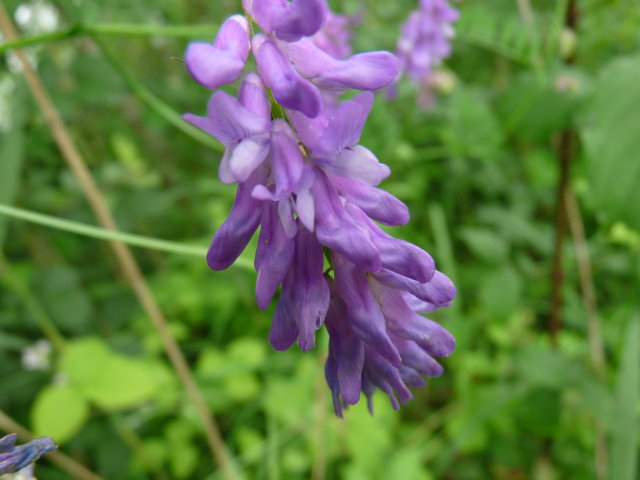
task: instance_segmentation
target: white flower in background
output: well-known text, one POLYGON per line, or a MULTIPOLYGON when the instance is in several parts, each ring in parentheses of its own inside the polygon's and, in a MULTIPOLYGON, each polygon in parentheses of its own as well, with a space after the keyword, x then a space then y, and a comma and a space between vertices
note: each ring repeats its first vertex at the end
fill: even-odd
POLYGON ((37 0, 33 2, 21 4, 15 11, 15 21, 23 30, 31 34, 45 33, 55 30, 59 25, 60 21, 58 12, 54 6, 47 1, 37 0))
POLYGON ((47 370, 50 366, 50 359, 52 348, 50 342, 44 339, 40 339, 35 344, 25 348, 22 352, 22 361, 23 367, 27 370, 47 370))

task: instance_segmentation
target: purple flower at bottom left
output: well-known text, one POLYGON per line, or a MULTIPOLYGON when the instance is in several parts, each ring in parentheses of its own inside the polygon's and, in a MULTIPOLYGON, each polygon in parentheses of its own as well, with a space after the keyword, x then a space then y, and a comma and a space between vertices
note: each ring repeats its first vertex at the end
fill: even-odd
POLYGON ((11 434, 4 437, 0 438, 0 475, 15 473, 28 467, 45 453, 51 451, 56 450, 57 446, 51 438, 47 437, 41 437, 34 440, 23 445, 16 446, 15 443, 17 438, 17 434, 11 434))

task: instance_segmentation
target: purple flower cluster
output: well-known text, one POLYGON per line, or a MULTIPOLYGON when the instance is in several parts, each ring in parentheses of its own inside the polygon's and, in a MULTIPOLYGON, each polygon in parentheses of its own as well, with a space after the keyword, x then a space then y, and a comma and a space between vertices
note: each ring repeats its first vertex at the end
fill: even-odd
POLYGON ((385 87, 395 80, 400 67, 396 56, 382 50, 348 56, 343 36, 339 42, 326 42, 322 36, 341 29, 326 24, 334 20, 324 0, 243 0, 246 16, 235 15, 224 21, 213 44, 192 43, 186 51, 186 66, 195 81, 212 90, 241 78, 249 53, 253 54, 258 71, 246 73, 235 97, 219 90, 211 96, 206 117, 186 114, 185 120, 211 134, 227 147, 218 171, 222 182, 238 184, 236 199, 228 217, 215 234, 207 255, 208 266, 217 271, 232 266, 260 226, 257 250, 255 256, 257 304, 264 310, 282 286, 270 332, 270 341, 276 350, 285 350, 296 342, 304 352, 315 346, 315 332, 325 323, 330 337, 326 374, 338 416, 344 405, 358 403, 361 391, 370 398, 376 387, 388 393, 395 408, 412 398, 408 388, 425 385, 422 376, 438 376, 443 370, 433 357, 450 355, 454 348, 454 338, 437 324, 417 313, 449 305, 456 289, 446 276, 437 271, 430 255, 413 244, 391 237, 373 221, 388 225, 403 225, 410 219, 406 205, 377 186, 391 171, 358 141, 374 100, 371 92, 385 87), (347 101, 339 100, 345 90, 362 91, 347 101), (250 21, 258 25, 264 33, 251 34, 250 21))
POLYGON ((458 11, 451 6, 447 0, 420 0, 419 8, 411 13, 407 21, 403 26, 400 38, 397 45, 397 54, 401 64, 401 72, 405 72, 419 88, 422 94, 427 95, 432 88, 434 68, 441 64, 443 60, 449 57, 451 53, 451 39, 454 35, 453 23, 458 19, 458 11))
POLYGON ((11 434, 4 437, 0 438, 0 476, 11 473, 15 473, 28 467, 45 453, 56 449, 57 447, 53 441, 47 437, 38 438, 24 445, 15 446, 17 434, 11 434))

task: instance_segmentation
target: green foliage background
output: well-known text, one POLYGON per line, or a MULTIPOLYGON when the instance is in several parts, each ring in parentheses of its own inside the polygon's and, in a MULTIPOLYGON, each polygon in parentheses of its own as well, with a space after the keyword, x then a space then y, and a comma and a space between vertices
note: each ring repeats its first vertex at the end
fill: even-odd
MULTIPOLYGON (((236 465, 248 479, 596 479, 596 444, 601 431, 609 458, 598 462, 611 480, 637 479, 640 348, 640 8, 634 0, 579 0, 579 30, 575 37, 563 28, 567 1, 464 0, 452 57, 445 66, 456 80, 427 112, 417 109, 413 86, 402 82, 397 102, 378 97, 361 141, 394 171, 382 185, 410 205, 412 221, 393 233, 432 251, 441 269, 456 281, 460 292, 453 308, 436 316, 457 338, 457 351, 445 361, 446 373, 416 393, 413 401, 396 413, 381 394, 375 397, 376 416, 370 417, 363 402, 347 411, 344 420, 334 418, 322 370, 327 338, 320 332, 314 352, 272 352, 267 339, 273 307, 263 313, 255 307, 250 260, 225 272, 209 272, 203 259, 142 248, 134 251, 217 419, 236 465), (548 331, 559 137, 568 128, 578 140, 569 183, 582 211, 595 286, 600 334, 590 336, 572 235, 566 236, 563 322, 557 348, 551 348, 548 331), (594 368, 591 341, 605 350, 605 370, 594 368), (564 56, 575 52, 575 64, 567 65, 564 56)), ((54 436, 64 451, 107 479, 218 479, 198 418, 163 353, 161 342, 119 273, 109 248, 103 241, 0 216, 0 285, 0 409, 38 434, 54 436), (26 369, 21 360, 24 350, 46 336, 56 345, 43 370, 26 369)), ((229 210, 235 191, 216 180, 220 146, 187 128, 179 119, 180 112, 204 113, 208 93, 189 78, 179 60, 189 40, 211 40, 220 21, 240 8, 237 1, 51 1, 59 17, 56 36, 28 47, 37 69, 124 231, 204 247, 229 210)), ((0 203, 90 224, 96 222, 77 182, 66 165, 8 49, 0 57, 0 203)), ((416 1, 368 1, 362 9, 351 0, 331 3, 337 11, 362 12, 363 20, 355 32, 356 51, 394 48, 399 28, 416 1)), ((44 461, 37 468, 40 479, 55 480, 71 477, 44 461)), ((32 22, 21 25, 23 36, 43 34, 32 22)), ((11 0, 4 3, 12 15, 23 2, 11 0)))

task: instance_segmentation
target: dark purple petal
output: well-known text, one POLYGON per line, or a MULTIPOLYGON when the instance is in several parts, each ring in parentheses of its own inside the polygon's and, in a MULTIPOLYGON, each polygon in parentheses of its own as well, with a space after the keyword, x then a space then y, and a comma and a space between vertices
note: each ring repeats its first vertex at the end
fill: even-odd
POLYGON ((1 438, 0 439, 0 454, 9 452, 14 449, 17 438, 17 434, 13 433, 14 434, 9 434, 1 438))
POLYGON ((419 346, 415 342, 392 335, 392 338, 401 355, 402 361, 404 365, 413 369, 421 374, 431 378, 440 376, 444 370, 442 366, 419 346))
POLYGON ((266 85, 270 88, 276 101, 284 107, 300 111, 311 118, 317 116, 321 108, 321 98, 317 88, 307 80, 301 77, 294 69, 290 62, 277 47, 275 43, 263 35, 255 35, 252 40, 252 48, 259 72, 266 85))
POLYGON ((359 401, 361 389, 361 380, 364 361, 364 344, 356 335, 350 325, 347 307, 333 287, 333 292, 325 323, 330 336, 329 345, 329 354, 334 362, 340 393, 347 404, 355 404, 359 401))
POLYGON ((334 411, 337 417, 343 418, 341 398, 340 395, 340 389, 338 380, 337 363, 334 352, 330 350, 325 364, 325 377, 332 394, 332 399, 334 407, 334 411))
POLYGON ((449 332, 437 323, 414 312, 406 303, 400 291, 382 286, 376 291, 376 295, 382 306, 382 311, 387 323, 387 327, 389 331, 400 337, 414 341, 429 354, 435 356, 449 356, 455 348, 455 340, 449 332))
POLYGON ((402 381, 408 386, 414 388, 420 388, 426 386, 426 381, 422 378, 418 372, 413 369, 409 367, 402 367, 399 371, 402 381))
POLYGON ((283 294, 279 300, 272 322, 269 335, 270 343, 276 351, 285 351, 293 345, 298 335, 298 331, 290 298, 283 294))
POLYGON ((57 449, 57 445, 48 437, 41 437, 31 441, 26 444, 8 449, 9 444, 15 444, 15 436, 3 437, 3 447, 8 450, 0 454, 0 476, 7 474, 15 473, 30 465, 45 453, 57 449))
POLYGON ((395 197, 382 189, 376 188, 362 182, 345 177, 329 175, 331 181, 341 195, 364 211, 369 217, 382 223, 393 226, 402 225, 406 224, 409 220, 409 211, 407 206, 395 197))
POLYGON ((365 362, 364 367, 367 375, 375 385, 389 395, 393 408, 397 410, 399 406, 395 397, 394 392, 398 394, 400 401, 404 404, 413 398, 411 393, 403 382, 399 370, 401 366, 396 366, 391 363, 370 345, 365 345, 365 362))
POLYGON ((213 45, 205 43, 196 42, 189 45, 185 54, 185 63, 189 72, 196 81, 207 88, 214 90, 220 86, 231 83, 238 79, 241 74, 248 56, 249 46, 249 27, 245 18, 240 15, 234 15, 226 20, 221 27, 213 45))
POLYGON ((319 30, 325 19, 328 8, 325 0, 294 0, 290 2, 285 0, 253 0, 250 10, 260 27, 268 33, 274 34, 277 38, 289 42, 293 42, 304 36, 311 36, 319 30))
POLYGON ((254 185, 263 178, 264 172, 254 172, 253 176, 245 183, 239 185, 234 204, 228 217, 215 234, 207 254, 207 263, 212 270, 224 270, 234 263, 251 239, 258 226, 261 215, 260 202, 251 197, 251 192, 254 185))
POLYGON ((257 272, 256 289, 256 297, 259 308, 266 309, 273 297, 278 287, 282 282, 290 268, 294 253, 294 240, 286 235, 277 211, 277 204, 269 202, 262 207, 261 227, 254 264, 257 272))
POLYGON ((382 267, 414 280, 421 282, 425 282, 431 279, 435 271, 435 265, 433 259, 427 252, 412 244, 392 237, 383 231, 368 218, 361 209, 356 206, 351 204, 346 204, 346 210, 355 220, 368 227, 371 233, 371 240, 380 253, 382 267))
POLYGON ((378 251, 370 239, 367 231, 357 224, 353 220, 346 212, 336 191, 322 172, 316 171, 316 181, 312 188, 315 205, 315 213, 316 221, 315 230, 318 240, 324 245, 344 255, 360 268, 369 271, 378 271, 381 265, 378 251))
POLYGON ((371 290, 366 273, 358 268, 339 254, 332 252, 332 256, 335 273, 335 279, 338 291, 347 306, 351 326, 358 337, 368 344, 377 351, 392 364, 398 368, 402 365, 399 354, 386 332, 386 323, 379 306, 371 290))
POLYGON ((324 260, 322 248, 313 234, 300 225, 295 238, 295 252, 292 265, 284 280, 282 291, 273 324, 271 337, 274 348, 279 349, 286 349, 291 345, 297 336, 300 350, 307 351, 315 346, 315 331, 323 324, 329 305, 330 298, 329 289, 323 274, 324 260))

